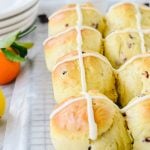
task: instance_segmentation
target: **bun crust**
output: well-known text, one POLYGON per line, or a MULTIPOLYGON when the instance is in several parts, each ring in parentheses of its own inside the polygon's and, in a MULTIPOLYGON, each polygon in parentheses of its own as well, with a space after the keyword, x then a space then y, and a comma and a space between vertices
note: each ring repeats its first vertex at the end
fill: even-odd
POLYGON ((106 28, 105 35, 107 35, 112 32, 116 30, 129 29, 137 29, 137 9, 139 9, 139 12, 141 16, 141 25, 143 29, 149 29, 150 25, 150 8, 146 7, 147 6, 143 6, 139 8, 137 8, 139 7, 135 5, 137 4, 127 3, 121 3, 123 4, 118 4, 112 7, 108 12, 106 16, 106 28))
POLYGON ((140 38, 137 32, 124 32, 122 33, 115 33, 109 36, 105 39, 105 49, 104 54, 108 59, 111 63, 114 68, 118 68, 122 65, 128 60, 134 56, 141 53, 141 43, 140 38))
MULTIPOLYGON (((58 59, 59 58, 63 56, 68 53, 77 49, 77 41, 76 43, 77 33, 76 28, 72 28, 72 29, 57 35, 49 38, 44 44, 46 63, 49 70, 52 71, 52 69, 56 63, 58 59)), ((96 52, 103 53, 102 44, 102 38, 101 33, 93 29, 94 28, 83 27, 82 32, 81 30, 83 41, 82 48, 86 51, 92 51, 96 52)))
POLYGON ((143 29, 149 29, 150 27, 150 8, 145 6, 141 6, 140 8, 141 16, 141 24, 143 29))
MULTIPOLYGON (((104 94, 114 101, 115 102, 117 98, 117 95, 115 85, 115 76, 113 71, 110 65, 105 62, 101 59, 92 56, 88 56, 83 58, 84 62, 86 78, 87 86, 87 90, 96 90, 104 94)), ((63 100, 72 96, 78 96, 80 95, 82 90, 81 83, 81 78, 78 60, 71 60, 73 61, 66 62, 59 65, 58 65, 52 73, 52 77, 54 94, 56 101, 59 102, 63 101, 63 100)), ((63 60, 67 58, 71 58, 73 56, 79 56, 75 53, 71 52, 71 53, 63 58, 61 59, 63 60)), ((99 56, 103 58, 102 54, 99 56)))
POLYGON ((126 129, 125 122, 118 108, 110 101, 105 100, 105 98, 103 99, 94 99, 93 102, 94 117, 97 124, 98 130, 98 136, 97 140, 89 142, 89 136, 88 138, 89 126, 87 116, 87 111, 86 100, 82 99, 69 105, 62 110, 53 117, 50 124, 51 128, 51 136, 56 149, 59 150, 69 150, 70 148, 73 150, 87 150, 89 146, 94 150, 102 149, 106 149, 110 150, 123 149, 130 149, 131 147, 131 140, 129 135, 126 129), (63 147, 62 149, 62 145, 63 143, 63 147))
POLYGON ((150 57, 146 56, 148 57, 143 57, 137 58, 133 61, 130 63, 120 71, 118 72, 117 77, 118 78, 117 81, 118 88, 119 100, 122 106, 123 106, 127 105, 130 100, 135 97, 144 94, 150 93, 150 78, 149 74, 150 72, 150 57))
POLYGON ((144 36, 145 45, 146 49, 146 52, 150 53, 150 33, 146 33, 144 36))
POLYGON ((107 35, 112 32, 116 30, 121 30, 127 28, 135 29, 136 27, 136 10, 134 6, 130 3, 126 3, 122 4, 112 7, 112 9, 108 11, 108 13, 106 15, 106 23, 107 29, 106 27, 106 32, 105 34, 107 35))
POLYGON ((145 150, 149 150, 150 144, 150 95, 149 98, 146 98, 145 101, 143 101, 131 107, 126 112, 126 119, 128 124, 129 130, 130 130, 132 135, 134 139, 133 148, 133 150, 141 150, 141 149, 145 150))
MULTIPOLYGON (((72 5, 71 8, 64 8, 61 12, 61 10, 54 15, 49 18, 49 22, 48 26, 49 30, 49 35, 52 35, 63 31, 69 28, 70 27, 76 26, 77 21, 78 17, 77 19, 76 5, 72 5)), ((83 17, 83 25, 90 26, 100 31, 101 32, 103 32, 104 28, 104 21, 103 17, 93 6, 89 5, 84 5, 86 6, 81 6, 83 17)))

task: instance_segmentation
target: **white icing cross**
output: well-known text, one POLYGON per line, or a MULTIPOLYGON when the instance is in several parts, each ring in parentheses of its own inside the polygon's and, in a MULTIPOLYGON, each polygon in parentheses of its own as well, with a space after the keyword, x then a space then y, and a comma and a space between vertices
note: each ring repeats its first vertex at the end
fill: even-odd
MULTIPOLYGON (((70 60, 78 59, 79 63, 80 71, 81 82, 82 88, 81 95, 82 93, 83 97, 81 97, 74 99, 70 100, 66 102, 61 106, 56 109, 51 115, 50 118, 52 119, 53 115, 54 116, 61 110, 72 103, 82 99, 86 99, 87 101, 87 112, 88 116, 89 130, 89 138, 92 140, 96 140, 97 136, 97 125, 94 118, 94 115, 92 102, 92 98, 87 92, 87 85, 86 81, 85 70, 83 58, 84 57, 82 53, 82 45, 83 43, 81 30, 83 29, 82 23, 83 21, 82 11, 80 7, 81 6, 77 4, 76 6, 77 18, 78 16, 76 29, 77 33, 77 39, 76 37, 77 43, 77 47, 78 57, 73 57, 61 62, 60 62, 54 66, 53 70, 59 65, 67 61, 72 61, 70 60)), ((44 42, 44 44, 51 38, 51 37, 44 42)), ((70 28, 68 31, 72 30, 74 28, 70 28)), ((55 36, 58 36, 64 32, 63 32, 55 36)), ((94 55, 93 53, 92 55, 94 55)), ((98 57, 100 57, 99 55, 98 57)))
POLYGON ((88 116, 89 130, 89 138, 92 140, 96 140, 97 136, 97 125, 94 119, 94 115, 92 103, 92 99, 87 92, 87 86, 86 82, 85 69, 83 60, 82 51, 82 42, 83 44, 82 36, 81 32, 83 19, 82 12, 82 11, 79 4, 77 4, 76 7, 77 16, 78 16, 76 31, 77 29, 77 45, 78 57, 80 69, 80 73, 82 88, 82 92, 80 93, 84 94, 85 98, 87 101, 87 112, 88 116))
POLYGON ((136 105, 140 103, 141 102, 148 100, 150 100, 150 95, 146 95, 141 97, 136 97, 131 101, 128 103, 128 105, 121 109, 121 112, 124 113, 130 109, 131 107, 136 105))
MULTIPOLYGON (((66 32, 70 32, 70 31, 75 29, 77 27, 72 26, 74 27, 71 27, 65 30, 54 35, 49 36, 43 43, 43 47, 49 40, 59 37, 61 35, 68 33, 66 32)), ((83 29, 81 30, 88 29, 86 30, 91 30, 98 33, 100 37, 102 37, 101 33, 97 30, 94 28, 90 26, 83 25, 81 28, 83 29)))
POLYGON ((92 138, 93 140, 97 138, 97 134, 94 133, 97 133, 97 127, 96 123, 92 123, 96 121, 94 121, 94 116, 92 114, 93 112, 94 114, 92 107, 93 107, 92 104, 92 100, 95 99, 104 100, 109 102, 110 103, 119 110, 119 107, 108 98, 105 96, 103 95, 99 96, 101 95, 96 95, 94 96, 90 95, 87 93, 83 93, 84 96, 79 97, 71 99, 70 99, 62 104, 62 105, 57 108, 51 113, 50 118, 51 119, 58 113, 66 107, 73 103, 74 103, 81 100, 86 100, 86 102, 88 98, 88 103, 86 104, 90 106, 88 107, 87 105, 88 109, 87 110, 90 115, 92 115, 88 118, 89 120, 87 121, 91 122, 90 125, 93 125, 89 127, 93 129, 89 131, 91 136, 92 136, 92 138), (92 113, 90 112, 92 111, 92 113), (92 119, 89 119, 90 118, 92 119), (95 132, 92 132, 93 131, 95 132))
MULTIPOLYGON (((135 7, 136 11, 136 17, 137 29, 127 28, 128 29, 118 30, 114 31, 107 36, 106 38, 107 38, 113 35, 114 34, 118 33, 133 32, 137 32, 139 34, 141 41, 141 51, 142 53, 146 53, 145 43, 144 38, 144 33, 150 33, 150 29, 142 29, 141 24, 141 20, 142 18, 139 6, 135 3, 131 2, 128 2, 131 4, 135 7)), ((108 12, 109 14, 112 10, 112 9, 116 7, 125 3, 127 2, 120 2, 122 3, 118 3, 115 5, 111 6, 108 12)))
POLYGON ((139 7, 138 8, 137 4, 134 4, 136 11, 136 15, 137 27, 138 31, 141 41, 141 49, 142 53, 145 53, 146 51, 144 39, 144 36, 143 31, 141 25, 141 15, 139 7))

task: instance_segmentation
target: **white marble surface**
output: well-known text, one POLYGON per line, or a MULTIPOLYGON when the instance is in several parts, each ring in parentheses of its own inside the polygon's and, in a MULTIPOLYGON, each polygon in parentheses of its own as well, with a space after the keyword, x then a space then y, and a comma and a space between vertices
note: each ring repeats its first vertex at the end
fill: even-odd
MULTIPOLYGON (((22 68, 22 72, 21 73, 14 83, 2 87, 5 93, 7 100, 7 111, 5 117, 0 122, 0 150, 44 150, 53 150, 50 140, 49 133, 49 114, 53 107, 54 103, 53 97, 52 86, 50 78, 50 73, 47 71, 44 59, 42 43, 46 39, 47 35, 47 24, 42 24, 37 21, 36 24, 38 29, 23 40, 33 41, 35 45, 31 51, 30 49, 29 55, 29 59, 26 63, 22 68)), ((41 0, 40 5, 39 14, 44 13, 49 15, 56 10, 64 5, 68 3, 75 2, 87 2, 84 0, 63 0, 65 1, 59 0, 41 0)), ((93 0, 94 4, 96 4, 97 8, 104 12, 111 4, 119 0, 93 0)), ((140 0, 140 2, 144 2, 144 0, 140 0)))

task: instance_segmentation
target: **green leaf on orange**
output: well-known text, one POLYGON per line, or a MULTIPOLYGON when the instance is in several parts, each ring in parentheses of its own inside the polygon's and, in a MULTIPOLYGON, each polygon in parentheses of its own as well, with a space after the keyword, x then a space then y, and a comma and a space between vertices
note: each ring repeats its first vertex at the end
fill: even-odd
POLYGON ((21 57, 17 54, 13 52, 6 49, 7 48, 2 48, 1 50, 4 55, 5 55, 8 60, 15 62, 23 62, 27 59, 21 57))
POLYGON ((31 42, 25 42, 15 41, 16 44, 26 48, 28 49, 32 48, 34 44, 31 42))
POLYGON ((20 45, 16 44, 16 42, 14 42, 11 46, 12 49, 20 56, 24 58, 27 54, 27 48, 24 47, 20 45))

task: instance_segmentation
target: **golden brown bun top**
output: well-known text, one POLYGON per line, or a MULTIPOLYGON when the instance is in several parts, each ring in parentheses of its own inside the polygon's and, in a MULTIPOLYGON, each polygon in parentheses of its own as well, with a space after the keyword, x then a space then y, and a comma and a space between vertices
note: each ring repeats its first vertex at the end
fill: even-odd
POLYGON ((116 4, 111 7, 110 8, 106 16, 106 20, 107 24, 106 31, 105 35, 107 35, 113 31, 117 30, 130 29, 138 29, 137 20, 138 19, 139 19, 141 28, 146 29, 150 29, 150 18, 149 20, 150 14, 150 8, 149 8, 145 6, 140 6, 136 4, 132 3, 119 3, 117 4, 116 4))
MULTIPOLYGON (((70 104, 60 111, 52 118, 52 122, 54 129, 60 133, 69 134, 71 133, 79 135, 88 134, 89 126, 87 112, 87 104, 86 99, 82 99, 80 100, 70 104)), ((116 110, 114 109, 116 108, 112 102, 108 100, 104 99, 102 94, 96 94, 98 96, 98 95, 103 97, 100 99, 93 99, 93 106, 95 122, 97 123, 98 128, 100 128, 100 134, 104 133, 105 132, 109 129, 113 122, 113 117, 115 113, 116 110)), ((93 91, 93 93, 98 93, 95 91, 93 91)), ((95 94, 91 94, 91 95, 95 95, 95 94)), ((60 106, 59 104, 58 108, 60 106)), ((68 101, 70 100, 69 98, 68 101)))
POLYGON ((127 3, 129 2, 125 3, 120 3, 113 5, 112 4, 112 8, 111 6, 109 10, 110 12, 113 11, 121 11, 119 10, 127 11, 131 11, 135 12, 135 8, 133 4, 131 3, 127 3))
POLYGON ((137 71, 144 70, 142 71, 146 70, 145 71, 148 69, 149 71, 150 65, 150 53, 146 54, 137 55, 132 58, 126 62, 123 66, 118 69, 118 72, 124 71, 125 69, 125 72, 127 68, 128 69, 134 68, 139 70, 137 71))
MULTIPOLYGON (((69 28, 77 25, 78 15, 76 8, 77 5, 75 4, 70 4, 72 5, 68 5, 50 16, 49 19, 48 28, 49 26, 49 35, 53 35, 60 32, 64 31, 69 28)), ((83 4, 85 5, 80 5, 81 10, 81 14, 82 18, 81 24, 86 26, 90 26, 100 31, 101 33, 104 29, 104 19, 102 15, 92 6, 94 5, 88 4, 83 4)))
MULTIPOLYGON (((73 57, 77 57, 77 61, 78 59, 78 52, 79 51, 75 50, 71 52, 58 59, 57 63, 62 62, 60 61, 66 60, 70 58, 71 60, 73 57)), ((92 53, 94 55, 98 55, 98 56, 103 58, 108 65, 108 66, 112 67, 108 60, 106 59, 108 58, 106 58, 102 55, 97 52, 91 52, 87 50, 85 52, 84 49, 82 53, 84 57, 84 54, 86 54, 90 56, 92 56, 92 53)))
POLYGON ((69 58, 71 58, 75 56, 78 56, 78 54, 77 50, 75 50, 71 52, 58 59, 57 63, 69 58))
POLYGON ((138 97, 135 99, 134 99, 127 105, 126 110, 126 119, 133 138, 134 139, 133 148, 133 149, 138 150, 149 150, 150 146, 149 140, 150 138, 150 95, 143 95, 139 97, 138 97))
POLYGON ((144 54, 142 55, 138 55, 138 57, 136 56, 131 59, 133 61, 130 61, 130 60, 121 67, 118 71, 118 76, 117 80, 118 84, 118 88, 119 98, 120 102, 122 105, 123 106, 127 105, 130 100, 131 102, 131 99, 142 94, 145 94, 150 93, 150 56, 149 54, 144 54))
MULTIPOLYGON (((150 95, 145 95, 147 96, 136 98, 138 99, 133 99, 130 103, 131 105, 134 101, 144 98, 144 102, 143 100, 141 101, 140 101, 132 106, 128 108, 127 112, 126 110, 127 116, 131 117, 132 116, 136 123, 141 126, 149 124, 150 126, 150 95)), ((133 118, 128 118, 131 119, 133 118)))
MULTIPOLYGON (((73 50, 77 49, 77 29, 74 27, 73 27, 66 30, 65 31, 65 32, 57 34, 54 36, 49 37, 43 44, 44 44, 44 49, 46 62, 48 69, 48 70, 52 71, 53 66, 56 64, 57 59, 72 51, 73 50)), ((102 36, 100 32, 95 29, 91 27, 83 26, 81 32, 83 41, 82 45, 82 49, 88 50, 92 52, 92 51, 96 51, 102 53, 103 53, 102 40, 102 36), (92 40, 95 39, 94 41, 92 40)))
MULTIPOLYGON (((52 73, 52 79, 54 92, 55 98, 58 103, 66 98, 70 97, 71 96, 79 96, 79 95, 82 90, 82 86, 80 68, 78 56, 77 51, 72 51, 72 52, 59 59, 58 63, 54 66, 52 73)), ((107 96, 115 102, 117 99, 117 95, 115 85, 115 75, 112 68, 111 64, 109 62, 104 56, 97 53, 84 52, 83 57, 84 69, 85 71, 86 87, 89 91, 95 89, 107 96)), ((84 78, 84 73, 83 76, 84 78)))

